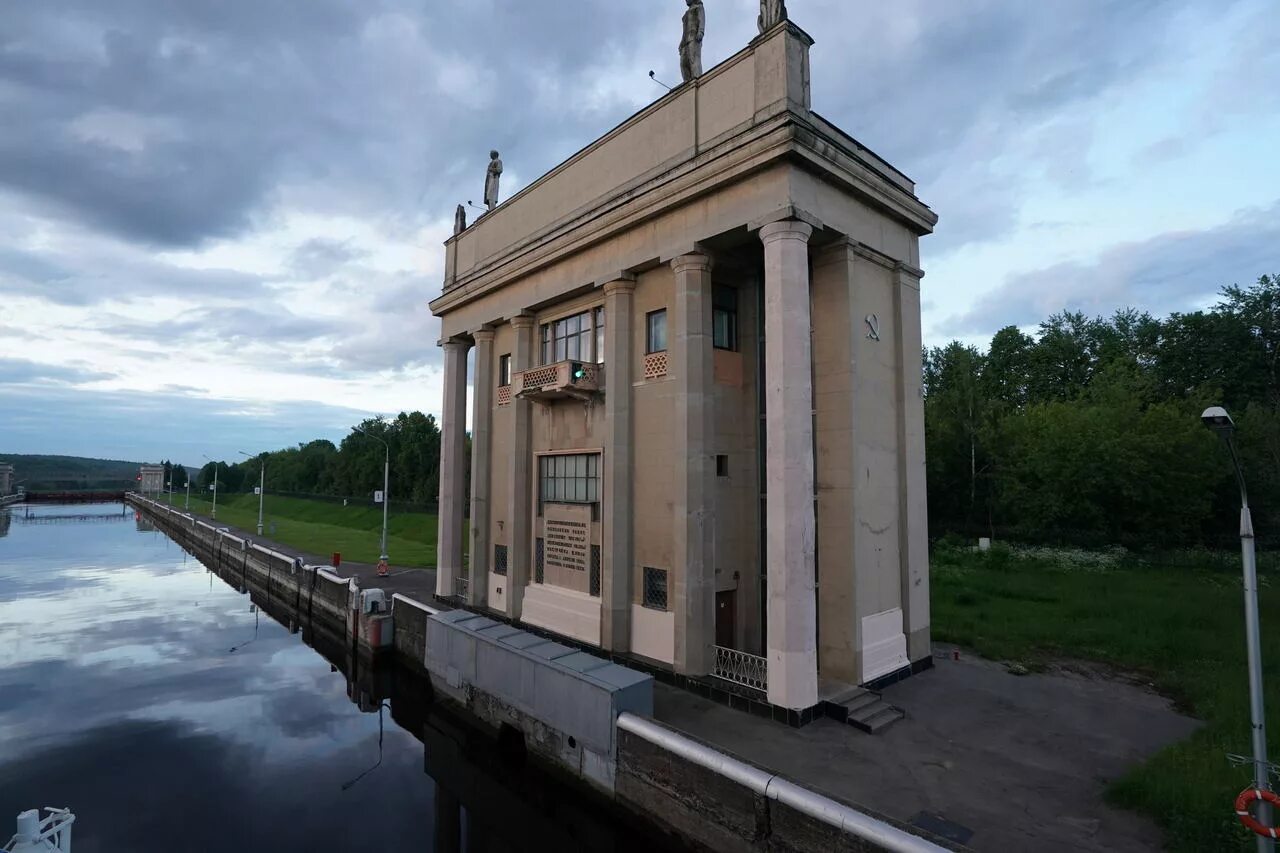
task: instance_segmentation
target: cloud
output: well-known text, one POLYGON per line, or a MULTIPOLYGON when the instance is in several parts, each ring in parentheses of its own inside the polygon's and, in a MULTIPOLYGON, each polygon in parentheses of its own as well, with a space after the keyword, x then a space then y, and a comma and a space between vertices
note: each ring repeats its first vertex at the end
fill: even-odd
POLYGON ((199 298, 235 299, 259 296, 264 292, 265 283, 262 277, 233 269, 195 268, 176 265, 129 249, 84 236, 42 249, 0 247, 0 293, 38 297, 55 305, 85 306, 106 302, 158 296, 181 296, 199 298))
POLYGON ((946 335, 988 334, 1005 325, 1029 326, 1062 309, 1106 315, 1121 307, 1133 307, 1158 313, 1201 308, 1224 285, 1253 282, 1259 275, 1280 270, 1280 201, 1268 208, 1242 211, 1229 221, 1208 230, 1167 232, 1142 241, 1115 245, 1101 252, 1094 262, 1071 261, 1011 276, 1002 286, 978 299, 971 309, 942 323, 939 330, 946 335))
POLYGON ((84 365, 54 365, 22 359, 0 357, 0 386, 11 385, 40 385, 44 384, 73 385, 102 381, 114 378, 115 374, 103 372, 84 365))
POLYGON ((282 448, 321 437, 339 440, 354 425, 368 416, 367 412, 319 403, 296 404, 254 400, 217 399, 180 394, 130 391, 100 391, 53 387, 32 387, 0 384, 0 410, 5 412, 2 453, 60 452, 69 455, 131 459, 153 458, 157 454, 195 464, 204 455, 233 459, 239 450, 282 448))

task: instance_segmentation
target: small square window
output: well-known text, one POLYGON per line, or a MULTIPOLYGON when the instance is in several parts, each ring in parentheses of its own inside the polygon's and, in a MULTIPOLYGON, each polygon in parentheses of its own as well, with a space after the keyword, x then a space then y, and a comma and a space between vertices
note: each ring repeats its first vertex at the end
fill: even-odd
POLYGON ((646 354, 667 351, 667 338, 666 309, 647 313, 647 323, 646 354))
POLYGON ((719 477, 729 477, 729 471, 728 456, 722 454, 716 456, 716 475, 719 477))
POLYGON ((500 387, 510 386, 511 382, 511 354, 504 354, 499 357, 498 383, 500 387))
POLYGON ((646 608, 663 611, 668 610, 668 570, 649 567, 643 567, 643 592, 642 605, 646 608))

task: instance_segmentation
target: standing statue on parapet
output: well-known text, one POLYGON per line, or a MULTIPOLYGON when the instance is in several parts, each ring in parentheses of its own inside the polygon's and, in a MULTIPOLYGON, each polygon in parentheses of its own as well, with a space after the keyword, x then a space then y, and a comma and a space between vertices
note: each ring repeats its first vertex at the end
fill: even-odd
POLYGON ((455 213, 454 236, 461 233, 467 228, 465 205, 459 204, 456 209, 455 213))
POLYGON ((683 81, 688 82, 702 75, 702 44, 705 33, 705 10, 702 0, 686 0, 688 8, 683 17, 683 32, 679 48, 680 58, 680 68, 683 81))
POLYGON ((763 34, 789 17, 786 9, 785 0, 761 0, 758 22, 759 33, 763 34))
POLYGON ((491 150, 490 155, 491 161, 488 166, 485 184, 484 201, 488 210, 492 211, 498 204, 500 177, 503 172, 503 165, 497 150, 491 150))

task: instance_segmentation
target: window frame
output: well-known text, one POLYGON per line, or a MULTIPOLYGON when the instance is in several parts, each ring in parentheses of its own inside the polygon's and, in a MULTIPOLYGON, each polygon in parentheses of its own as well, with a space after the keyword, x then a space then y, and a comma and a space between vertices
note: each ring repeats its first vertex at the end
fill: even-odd
POLYGON ((498 360, 498 387, 504 387, 512 385, 511 354, 501 354, 498 360))
POLYGON ((663 308, 652 311, 646 313, 646 355, 668 351, 667 308, 663 308), (655 320, 661 320, 661 346, 655 346, 654 325, 655 320))
POLYGON ((736 352, 740 351, 738 321, 738 289, 727 285, 714 285, 712 305, 712 341, 714 349, 736 352), (722 342, 720 336, 720 318, 725 320, 726 340, 722 342))
POLYGON ((600 504, 603 484, 602 471, 602 454, 599 450, 582 452, 542 454, 538 456, 537 479, 539 510, 548 503, 595 506, 600 504))
POLYGON ((552 318, 539 324, 539 353, 541 366, 567 361, 602 364, 604 360, 604 339, 605 311, 603 305, 592 305, 572 313, 552 318), (570 352, 575 347, 578 353, 570 352))

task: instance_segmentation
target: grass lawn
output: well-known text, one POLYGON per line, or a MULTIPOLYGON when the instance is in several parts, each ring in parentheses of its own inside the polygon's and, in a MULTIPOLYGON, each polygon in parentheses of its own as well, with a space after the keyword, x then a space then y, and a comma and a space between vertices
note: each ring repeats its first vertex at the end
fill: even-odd
MULTIPOLYGON (((264 537, 309 552, 325 556, 335 551, 340 552, 344 560, 372 563, 378 560, 382 522, 382 509, 365 505, 344 506, 333 502, 272 496, 268 493, 265 504, 264 537)), ((388 552, 393 567, 431 567, 436 566, 437 516, 433 514, 392 512, 389 518, 388 552)), ((218 520, 251 531, 256 529, 259 499, 253 494, 242 495, 221 495, 218 502, 218 520)), ((191 510, 208 516, 212 505, 207 496, 192 492, 191 510)), ((174 506, 184 507, 185 494, 177 492, 173 497, 174 506)))
MULTIPOLYGON (((1238 824, 1231 806, 1236 795, 1251 783, 1251 769, 1230 767, 1225 753, 1250 753, 1248 691, 1241 583, 1237 560, 1215 554, 1211 568, 1174 567, 1124 556, 998 548, 984 554, 960 548, 937 547, 931 558, 934 639, 968 647, 987 658, 1020 662, 1033 669, 1055 659, 1089 659, 1140 675, 1179 704, 1180 709, 1206 722, 1203 729, 1112 783, 1107 794, 1111 803, 1150 814, 1164 828, 1167 849, 1197 853, 1254 849, 1254 836, 1238 824)), ((1280 592, 1272 575, 1263 577, 1260 599, 1266 703, 1274 722, 1280 719, 1280 592)))

